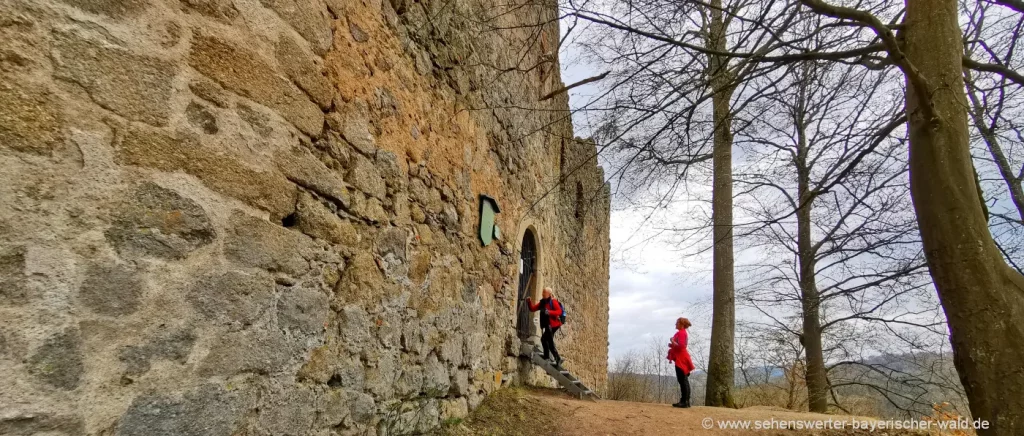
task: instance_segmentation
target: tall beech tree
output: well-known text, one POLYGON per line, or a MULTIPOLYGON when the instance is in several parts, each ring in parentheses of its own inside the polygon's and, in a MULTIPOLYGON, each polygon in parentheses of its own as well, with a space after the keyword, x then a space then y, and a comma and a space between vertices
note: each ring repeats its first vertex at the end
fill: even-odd
POLYGON ((847 346, 849 332, 909 327, 934 338, 936 302, 928 284, 916 226, 910 205, 904 137, 892 134, 905 124, 900 101, 883 87, 893 73, 818 61, 805 61, 777 73, 783 92, 765 97, 759 104, 775 109, 758 117, 735 143, 753 161, 735 176, 742 197, 737 206, 751 220, 742 231, 741 246, 766 254, 754 264, 743 266, 747 277, 737 299, 772 322, 767 327, 782 330, 798 338, 805 356, 804 382, 810 411, 824 413, 841 405, 830 399, 832 380, 828 373, 836 361, 856 361, 863 345, 847 346), (794 330, 787 316, 797 312, 800 326, 794 330))
POLYGON ((970 155, 967 110, 969 106, 964 92, 962 35, 958 22, 958 9, 956 0, 907 0, 903 34, 905 53, 901 59, 902 50, 893 37, 888 50, 906 77, 908 91, 906 101, 910 142, 910 172, 911 190, 930 270, 948 319, 956 364, 974 416, 991 422, 992 429, 979 431, 985 435, 1022 435, 1024 429, 1024 334, 1024 276, 1007 265, 990 234, 970 155))
MULTIPOLYGON (((705 395, 705 405, 714 406, 734 407, 732 388, 734 381, 735 320, 735 285, 733 233, 733 201, 732 154, 733 140, 731 99, 736 88, 733 70, 729 66, 730 58, 717 54, 708 54, 707 79, 711 87, 713 134, 712 161, 713 171, 712 181, 713 261, 713 312, 707 383, 705 395)), ((715 51, 726 51, 727 25, 723 16, 721 0, 712 0, 707 10, 710 19, 706 27, 706 48, 715 51)))

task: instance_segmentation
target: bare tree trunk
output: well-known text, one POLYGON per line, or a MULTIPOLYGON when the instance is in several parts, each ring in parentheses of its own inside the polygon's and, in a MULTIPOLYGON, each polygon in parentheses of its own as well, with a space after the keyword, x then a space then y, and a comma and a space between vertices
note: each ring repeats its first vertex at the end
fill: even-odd
POLYGON ((989 232, 976 184, 970 153, 962 64, 961 31, 958 24, 957 0, 906 0, 905 54, 913 67, 904 71, 908 77, 907 112, 909 116, 911 190, 930 271, 948 320, 956 366, 967 395, 973 417, 988 420, 992 428, 978 431, 981 435, 1016 436, 1024 434, 1024 369, 1024 277, 1006 265, 989 232))
POLYGON ((828 405, 827 394, 829 389, 825 371, 820 314, 820 297, 816 282, 816 251, 812 242, 811 225, 813 204, 816 194, 810 191, 810 170, 807 164, 808 148, 803 106, 803 84, 801 84, 801 94, 797 109, 794 114, 794 120, 797 131, 797 143, 796 166, 798 182, 798 208, 796 212, 798 228, 797 233, 797 243, 799 263, 799 285, 801 293, 803 333, 800 340, 805 349, 807 362, 805 376, 808 395, 809 412, 826 413, 828 405))
POLYGON ((787 389, 787 399, 786 408, 790 410, 794 410, 796 406, 796 365, 794 361, 785 372, 786 378, 788 384, 787 389))
MULTIPOLYGON (((707 385, 705 402, 707 406, 734 407, 732 388, 734 384, 734 366, 735 306, 732 214, 733 210, 732 181, 732 119, 730 101, 735 86, 728 68, 728 57, 709 55, 708 73, 713 93, 712 99, 714 128, 713 147, 713 191, 712 195, 713 227, 713 313, 707 385)), ((712 0, 709 9, 711 18, 706 44, 710 49, 722 52, 726 51, 725 28, 720 0, 712 0)))
MULTIPOLYGON (((820 318, 820 299, 814 274, 815 264, 814 253, 810 243, 811 233, 811 200, 807 200, 802 208, 797 211, 799 260, 801 274, 799 284, 801 291, 803 333, 801 339, 806 351, 806 380, 809 412, 826 413, 828 404, 827 395, 829 389, 826 373, 823 353, 822 330, 820 318)), ((808 195, 803 193, 801 199, 809 199, 808 195)), ((806 189, 806 184, 801 182, 801 188, 806 189)))

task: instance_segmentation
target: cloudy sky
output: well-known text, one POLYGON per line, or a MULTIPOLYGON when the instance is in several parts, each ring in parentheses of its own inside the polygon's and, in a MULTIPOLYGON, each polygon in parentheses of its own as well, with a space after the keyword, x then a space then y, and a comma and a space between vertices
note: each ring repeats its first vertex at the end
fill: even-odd
MULTIPOLYGON (((609 357, 611 361, 632 349, 645 351, 650 349, 652 342, 665 343, 674 332, 674 320, 681 316, 689 317, 695 326, 691 329, 691 348, 696 357, 706 355, 702 352, 710 335, 710 302, 711 294, 710 259, 686 257, 666 239, 653 234, 646 213, 621 209, 614 204, 611 219, 611 249, 610 294, 609 357)), ((562 79, 567 85, 604 72, 583 63, 571 48, 562 53, 562 79)), ((573 108, 579 108, 594 98, 595 88, 590 85, 570 90, 570 103, 573 108)), ((575 123, 577 136, 586 136, 586 122, 578 116, 575 123)))
POLYGON ((642 213, 627 211, 615 211, 611 217, 612 262, 609 287, 610 291, 610 360, 632 349, 648 349, 654 339, 663 346, 673 333, 676 317, 687 316, 695 325, 691 330, 691 344, 695 350, 703 348, 700 343, 709 336, 711 285, 709 263, 705 264, 706 259, 685 257, 661 238, 650 239, 648 232, 635 230, 644 220, 642 213))

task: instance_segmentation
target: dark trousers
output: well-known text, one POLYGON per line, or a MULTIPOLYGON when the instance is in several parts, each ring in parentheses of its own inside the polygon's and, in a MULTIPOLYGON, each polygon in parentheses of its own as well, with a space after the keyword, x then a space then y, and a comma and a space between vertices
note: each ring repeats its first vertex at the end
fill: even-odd
POLYGON ((543 332, 541 338, 541 342, 543 349, 543 355, 546 360, 551 355, 553 355, 556 361, 561 361, 560 357, 555 345, 553 337, 560 327, 550 328, 552 327, 543 327, 543 332))
POLYGON ((682 369, 675 365, 675 370, 677 379, 680 386, 681 396, 680 403, 688 405, 690 401, 690 385, 688 379, 688 375, 684 373, 682 369))

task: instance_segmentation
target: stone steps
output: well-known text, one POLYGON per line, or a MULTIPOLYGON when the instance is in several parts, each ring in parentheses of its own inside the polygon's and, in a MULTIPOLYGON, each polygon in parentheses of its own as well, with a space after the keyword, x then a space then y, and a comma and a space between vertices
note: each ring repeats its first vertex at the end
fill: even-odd
POLYGON ((530 355, 532 362, 536 365, 542 368, 553 378, 569 393, 581 399, 585 399, 595 401, 599 398, 596 393, 585 386, 581 381, 576 378, 568 370, 554 366, 550 361, 543 359, 540 349, 534 349, 530 355))

